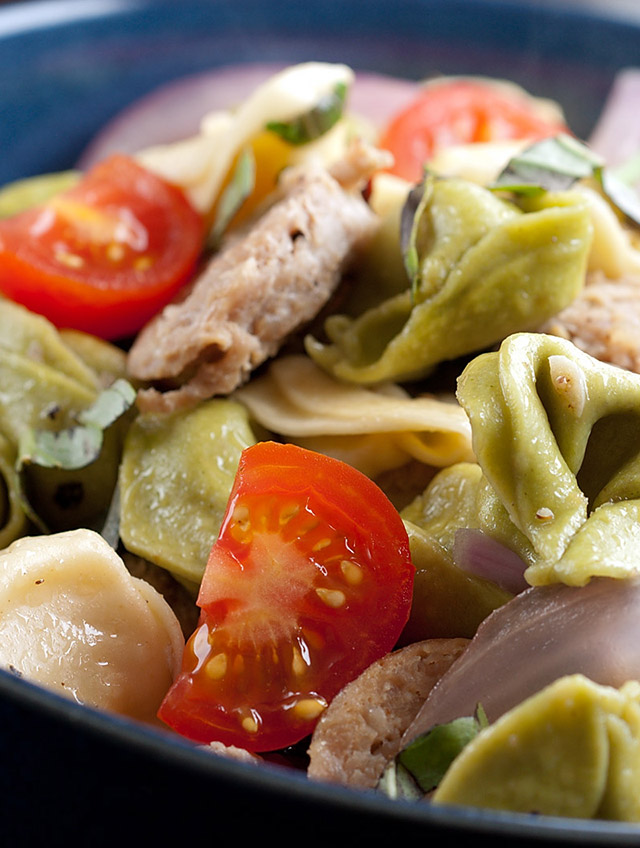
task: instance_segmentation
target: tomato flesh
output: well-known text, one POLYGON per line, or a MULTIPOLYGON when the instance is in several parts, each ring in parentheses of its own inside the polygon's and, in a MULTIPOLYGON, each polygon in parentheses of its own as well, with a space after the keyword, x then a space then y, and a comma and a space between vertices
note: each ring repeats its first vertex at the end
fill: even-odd
POLYGON ((187 643, 181 673, 163 703, 158 715, 181 734, 201 742, 219 741, 257 751, 271 751, 286 747, 307 736, 332 698, 345 684, 395 645, 410 612, 414 572, 406 530, 397 512, 376 485, 353 468, 337 460, 294 446, 265 442, 244 451, 219 537, 212 549, 197 601, 202 610, 199 625, 187 643))
POLYGON ((72 188, 41 205, 0 221, 0 291, 7 297, 46 317, 58 326, 79 329, 107 339, 131 336, 168 301, 192 273, 202 249, 204 222, 180 190, 148 171, 127 156, 115 155, 96 166, 72 188))
POLYGON ((382 134, 379 145, 393 153, 395 162, 390 172, 415 183, 421 179, 424 165, 438 150, 451 145, 526 138, 539 139, 568 130, 564 124, 541 117, 524 98, 510 95, 496 86, 478 81, 454 80, 428 87, 408 106, 393 118, 382 134))

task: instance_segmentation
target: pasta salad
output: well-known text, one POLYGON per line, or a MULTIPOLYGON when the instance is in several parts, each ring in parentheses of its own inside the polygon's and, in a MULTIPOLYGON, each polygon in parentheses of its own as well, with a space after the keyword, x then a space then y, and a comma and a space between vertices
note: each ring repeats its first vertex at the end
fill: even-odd
POLYGON ((148 104, 142 103, 97 136, 74 169, 15 182, 0 190, 0 666, 75 700, 182 735, 217 755, 305 768, 309 778, 416 800, 586 818, 640 821, 640 657, 636 645, 640 527, 639 214, 630 163, 611 165, 606 144, 577 140, 558 106, 499 79, 446 78, 417 83, 356 73, 346 65, 311 62, 284 68, 225 68, 210 75, 226 99, 201 116, 197 130, 173 142, 147 133, 148 104))

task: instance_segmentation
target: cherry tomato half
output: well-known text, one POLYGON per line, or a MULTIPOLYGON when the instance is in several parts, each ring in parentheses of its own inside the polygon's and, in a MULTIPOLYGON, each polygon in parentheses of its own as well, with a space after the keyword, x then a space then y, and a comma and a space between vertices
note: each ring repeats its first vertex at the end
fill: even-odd
POLYGON ((244 450, 219 537, 213 546, 199 594, 200 622, 185 649, 182 671, 160 707, 159 717, 179 733, 201 742, 218 741, 256 751, 272 751, 292 744, 309 734, 326 705, 343 686, 395 645, 410 612, 414 572, 406 530, 396 510, 373 482, 344 462, 291 445, 263 442, 244 450))
POLYGON ((426 87, 413 102, 393 118, 382 134, 379 145, 394 154, 395 163, 390 172, 413 182, 419 181, 423 173, 423 165, 441 148, 458 144, 525 138, 538 139, 567 130, 564 123, 541 117, 527 97, 509 92, 499 86, 479 81, 453 79, 426 87))
POLYGON ((142 167, 129 157, 115 155, 94 167, 71 189, 54 197, 44 204, 0 221, 0 291, 7 297, 46 317, 58 326, 83 330, 102 337, 113 339, 132 335, 165 304, 192 273, 203 244, 203 221, 180 190, 142 167))

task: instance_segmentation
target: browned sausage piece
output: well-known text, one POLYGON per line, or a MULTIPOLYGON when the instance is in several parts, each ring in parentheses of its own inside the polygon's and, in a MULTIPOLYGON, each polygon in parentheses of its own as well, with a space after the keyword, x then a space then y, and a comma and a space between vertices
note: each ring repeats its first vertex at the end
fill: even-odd
POLYGON ((253 369, 276 353, 290 334, 310 321, 328 301, 348 267, 377 231, 378 219, 357 190, 350 190, 359 175, 361 184, 383 160, 375 150, 369 157, 361 143, 331 172, 316 165, 290 169, 283 177, 284 197, 273 205, 243 237, 239 237, 215 255, 183 299, 168 306, 141 331, 128 354, 128 372, 134 379, 155 385, 139 394, 139 404, 143 410, 170 412, 215 395, 228 394, 248 379, 253 369))
POLYGON ((387 764, 399 751, 403 733, 417 714, 433 686, 465 649, 470 640, 459 638, 425 640, 391 653, 374 663, 336 696, 316 726, 309 749, 310 762, 308 773, 309 778, 362 788, 374 788, 387 764))

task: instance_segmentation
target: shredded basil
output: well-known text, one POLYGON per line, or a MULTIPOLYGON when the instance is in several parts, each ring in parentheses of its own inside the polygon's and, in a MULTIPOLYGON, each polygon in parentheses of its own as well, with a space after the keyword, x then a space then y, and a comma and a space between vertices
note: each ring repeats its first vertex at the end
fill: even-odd
POLYGON ((510 191, 515 193, 530 194, 545 191, 561 191, 570 188, 577 180, 593 176, 596 170, 603 167, 603 161, 585 145, 568 135, 561 134, 535 143, 511 159, 508 164, 490 188, 510 191))
POLYGON ((305 113, 287 122, 268 122, 265 128, 275 133, 288 143, 297 146, 305 144, 318 138, 332 128, 342 116, 347 94, 347 85, 341 82, 336 85, 332 91, 320 99, 316 105, 305 113))
POLYGON ((603 160, 586 145, 571 136, 561 134, 537 142, 513 158, 489 188, 526 196, 548 191, 561 191, 571 188, 579 179, 592 178, 597 182, 605 196, 617 210, 636 224, 640 224, 640 198, 631 186, 640 175, 640 157, 636 157, 624 166, 614 171, 606 168, 603 160))
POLYGON ((418 737, 402 750, 386 768, 377 788, 390 797, 410 799, 430 792, 437 787, 454 760, 461 752, 489 723, 482 707, 478 706, 475 715, 458 718, 446 724, 437 725, 418 737))
POLYGON ((400 232, 401 249, 406 272, 413 285, 415 285, 419 274, 420 264, 417 243, 420 219, 429 194, 427 190, 427 176, 424 180, 411 189, 401 211, 400 232))
POLYGON ((213 250, 217 249, 223 236, 236 213, 254 190, 256 169, 255 158, 251 148, 246 148, 239 155, 229 183, 220 197, 215 218, 207 239, 207 247, 213 250))
POLYGON ((61 468, 69 470, 83 468, 98 458, 101 449, 105 430, 113 424, 134 405, 136 391, 125 379, 118 379, 108 388, 99 394, 93 405, 78 415, 78 424, 59 431, 28 429, 23 435, 19 445, 17 467, 19 472, 25 464, 33 464, 49 468, 61 468))

